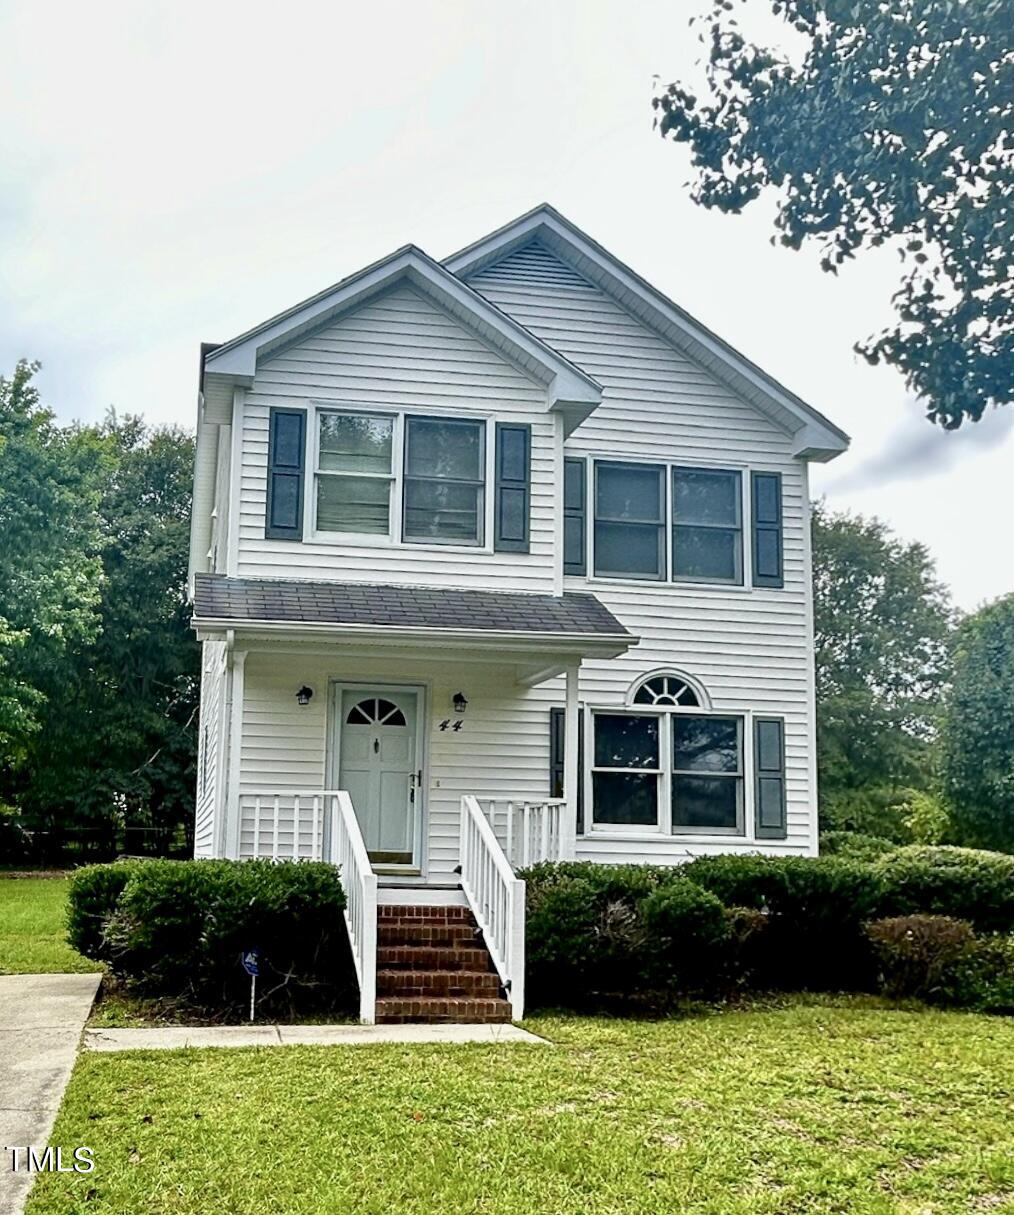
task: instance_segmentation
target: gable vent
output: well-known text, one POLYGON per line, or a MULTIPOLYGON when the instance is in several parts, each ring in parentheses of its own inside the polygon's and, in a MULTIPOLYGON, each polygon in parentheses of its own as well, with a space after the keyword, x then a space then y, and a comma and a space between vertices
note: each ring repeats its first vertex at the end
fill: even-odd
POLYGON ((533 241, 490 266, 486 267, 468 281, 473 288, 480 290, 483 283, 509 282, 524 282, 568 287, 589 288, 591 284, 568 265, 563 262, 539 241, 533 241))

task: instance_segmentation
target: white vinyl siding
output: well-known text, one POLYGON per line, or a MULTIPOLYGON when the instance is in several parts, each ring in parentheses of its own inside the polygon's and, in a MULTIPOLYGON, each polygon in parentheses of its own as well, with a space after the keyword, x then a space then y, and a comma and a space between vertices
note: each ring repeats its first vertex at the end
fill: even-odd
POLYGON ((198 774, 194 837, 194 854, 198 857, 215 856, 216 836, 222 811, 224 746, 225 688, 226 645, 221 642, 205 641, 202 645, 202 672, 201 695, 198 722, 198 774))
MULTIPOLYGON (((613 661, 585 661, 581 673, 581 700, 587 705, 613 707, 622 704, 629 687, 646 672, 673 667, 694 677, 709 691, 713 712, 745 716, 744 747, 747 765, 745 837, 712 840, 705 834, 654 840, 609 838, 591 833, 578 839, 579 857, 598 860, 680 859, 686 852, 727 851, 737 847, 766 852, 816 852, 812 640, 809 626, 806 465, 792 457, 790 436, 633 317, 598 288, 583 281, 538 245, 514 254, 469 280, 473 287, 603 384, 604 402, 566 441, 565 455, 741 471, 746 485, 750 468, 782 473, 785 585, 776 589, 567 576, 565 588, 592 590, 642 643, 613 661), (785 717, 787 839, 753 839, 751 714, 785 717)), ((539 690, 547 705, 564 703, 561 679, 539 690)), ((749 500, 744 494, 743 536, 749 537, 749 500)))
MULTIPOLYGON (((262 363, 242 406, 242 460, 238 547, 232 574, 242 576, 325 578, 552 592, 554 583, 554 484, 556 416, 546 412, 546 391, 417 293, 404 286, 394 290, 262 363), (401 543, 400 503, 392 500, 393 538, 312 534, 314 478, 309 476, 303 542, 270 540, 264 537, 268 411, 272 407, 327 407, 435 417, 469 417, 487 420, 486 481, 492 485, 493 423, 496 419, 526 422, 532 425, 531 553, 493 553, 491 545, 492 493, 484 494, 485 532, 483 545, 401 543)), ((315 422, 308 417, 308 470, 313 468, 315 422)))

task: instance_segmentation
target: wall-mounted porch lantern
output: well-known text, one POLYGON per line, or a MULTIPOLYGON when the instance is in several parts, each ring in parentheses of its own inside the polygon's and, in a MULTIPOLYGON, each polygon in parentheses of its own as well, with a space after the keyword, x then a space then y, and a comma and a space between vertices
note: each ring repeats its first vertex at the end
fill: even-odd
POLYGON ((297 704, 302 707, 307 706, 312 698, 314 693, 312 688, 306 685, 302 685, 296 693, 297 704))
POLYGON ((459 691, 454 694, 453 699, 453 704, 454 712, 460 714, 464 714, 467 707, 468 702, 464 694, 459 691))

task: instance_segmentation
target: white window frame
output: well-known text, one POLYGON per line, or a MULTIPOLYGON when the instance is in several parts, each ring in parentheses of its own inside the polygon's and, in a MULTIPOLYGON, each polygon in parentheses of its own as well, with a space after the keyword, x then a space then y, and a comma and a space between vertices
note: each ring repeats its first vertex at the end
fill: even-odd
MULTIPOLYGON (((585 532, 585 575, 565 574, 565 578, 576 579, 586 584, 606 586, 625 583, 641 586, 706 587, 718 592, 738 595, 752 592, 752 553, 749 538, 752 534, 752 503, 748 487, 750 473, 755 466, 736 460, 715 461, 635 456, 614 457, 588 452, 571 451, 564 449, 564 459, 584 461, 586 468, 585 474, 587 517, 585 532), (595 574, 595 500, 598 462, 662 466, 665 470, 666 513, 665 518, 665 560, 666 576, 660 579, 642 576, 595 574), (675 468, 713 472, 738 472, 740 476, 742 579, 737 582, 673 577, 673 542, 674 526, 672 502, 672 476, 675 468)), ((758 465, 756 471, 782 471, 758 465)))
MULTIPOLYGON (((306 539, 312 543, 330 547, 364 547, 420 550, 428 547, 444 552, 493 554, 495 495, 495 443, 490 441, 491 428, 497 420, 510 420, 493 414, 470 411, 448 413, 447 409, 418 406, 396 409, 350 402, 331 402, 318 400, 310 403, 307 424, 313 428, 307 452, 308 470, 304 492, 304 518, 310 521, 306 539), (402 519, 404 500, 405 419, 409 416, 435 420, 469 421, 483 424, 484 475, 483 540, 482 544, 463 544, 430 539, 402 540, 402 519), (319 465, 320 426, 319 415, 323 413, 393 418, 391 491, 388 534, 326 531, 317 528, 317 480, 319 465)), ((326 472, 322 475, 361 475, 357 474, 335 474, 326 472)), ((386 474, 361 474, 382 477, 386 474)))
POLYGON ((397 495, 395 491, 397 480, 395 462, 400 443, 400 431, 403 425, 402 416, 388 411, 362 410, 349 407, 331 408, 318 406, 313 413, 314 424, 312 485, 312 531, 315 538, 320 537, 341 540, 347 537, 372 538, 381 541, 392 536, 397 495), (320 469, 320 441, 321 419, 326 415, 331 415, 388 419, 392 421, 391 445, 391 467, 389 473, 367 473, 324 470, 320 469), (319 529, 317 519, 318 497, 318 480, 322 477, 354 477, 364 479, 386 480, 389 486, 388 501, 388 533, 373 533, 319 529))
MULTIPOLYGON (((753 756, 752 752, 753 712, 747 709, 714 709, 710 705, 688 706, 635 706, 626 702, 620 705, 592 704, 585 707, 585 729, 585 834, 613 838, 642 838, 646 836, 669 840, 706 841, 751 840, 753 815, 752 792, 753 756), (737 810, 738 828, 674 826, 672 822, 673 744, 671 718, 677 715, 737 719, 740 732, 740 770, 735 779, 740 782, 740 795, 737 810), (595 719, 598 715, 625 716, 650 716, 660 719, 658 726, 660 768, 657 783, 657 817, 655 826, 596 822, 595 816, 593 771, 647 772, 647 769, 609 769, 595 767, 595 719)), ((634 690, 645 680, 638 679, 634 690)))

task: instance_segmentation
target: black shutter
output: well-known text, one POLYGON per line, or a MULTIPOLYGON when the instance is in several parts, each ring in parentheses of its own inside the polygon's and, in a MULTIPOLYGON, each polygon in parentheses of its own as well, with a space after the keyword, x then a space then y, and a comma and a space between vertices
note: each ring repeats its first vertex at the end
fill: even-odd
POLYGON ((564 544, 563 565, 564 573, 583 576, 586 572, 586 530, 587 524, 586 461, 582 459, 564 459, 564 544))
POLYGON ((784 584, 782 518, 782 479, 779 473, 753 472, 751 476, 752 494, 752 581, 755 586, 781 588, 784 584))
POLYGON ((496 426, 494 551, 528 552, 530 548, 530 501, 531 429, 528 425, 498 422, 496 426))
MULTIPOLYGON (((553 798, 562 798, 564 794, 565 744, 565 726, 566 722, 565 709, 561 707, 552 707, 550 711, 550 787, 549 796, 553 798)), ((578 778, 577 801, 577 833, 583 833, 583 801, 584 779, 583 732, 583 713, 579 711, 578 722, 578 778)))
POLYGON ((271 408, 269 418, 269 432, 265 536, 269 538, 301 541, 303 533, 303 511, 306 414, 303 410, 271 408))
POLYGON ((783 718, 754 718, 755 817, 756 837, 766 839, 785 839, 787 832, 786 809, 784 730, 783 718))

